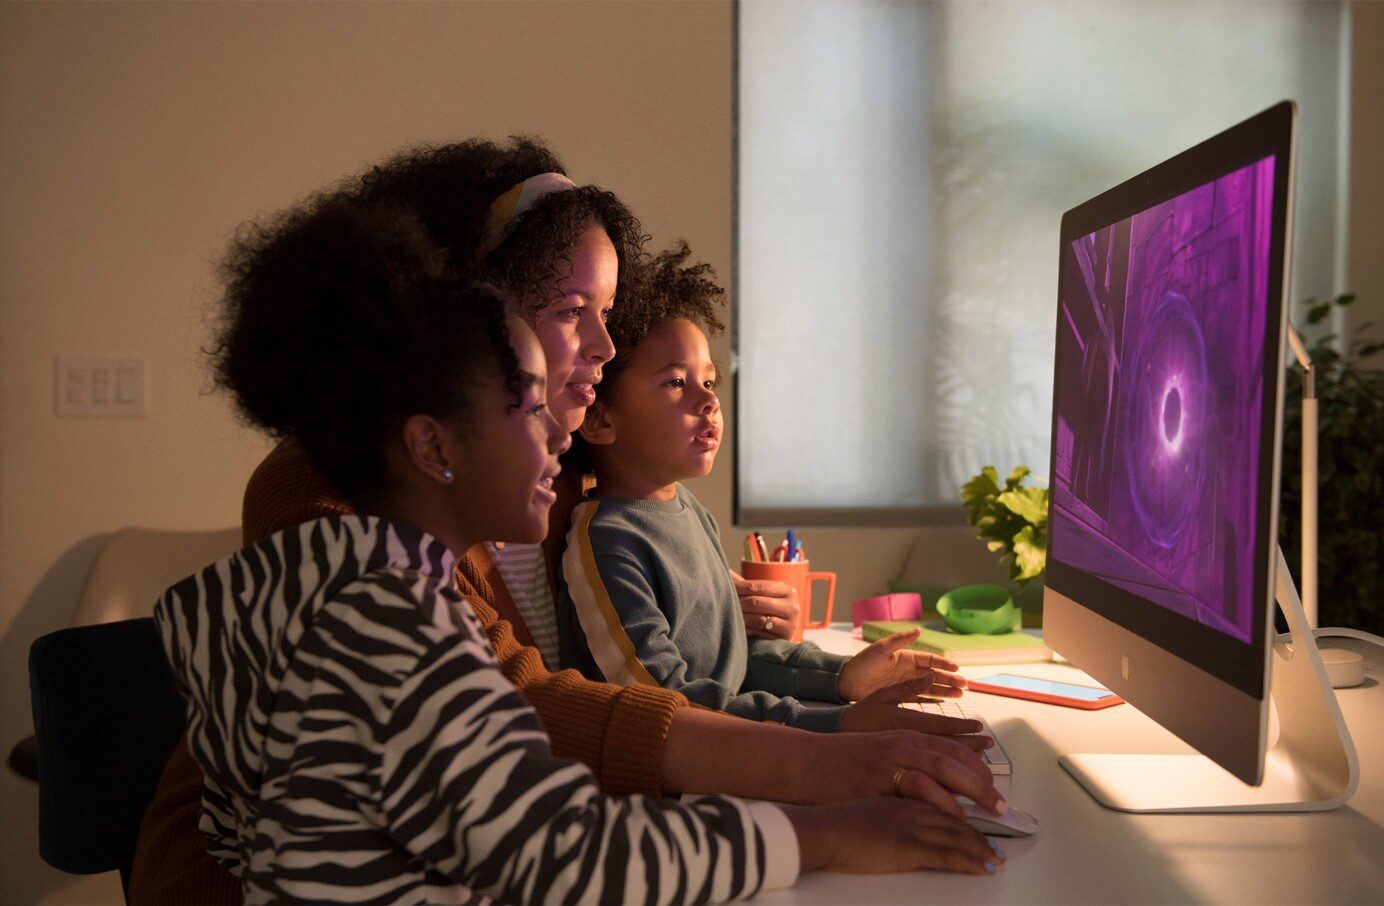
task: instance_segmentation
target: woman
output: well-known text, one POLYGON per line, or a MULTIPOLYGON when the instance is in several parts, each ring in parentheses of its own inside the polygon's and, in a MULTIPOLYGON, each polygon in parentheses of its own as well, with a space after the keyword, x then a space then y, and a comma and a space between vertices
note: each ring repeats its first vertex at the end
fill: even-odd
MULTIPOLYGON (((533 573, 503 569, 509 545, 477 544, 457 561, 463 592, 471 602, 504 672, 537 710, 557 754, 577 758, 593 768, 607 793, 718 792, 796 802, 840 801, 896 793, 925 800, 954 815, 960 812, 948 790, 997 809, 1004 807, 968 736, 959 741, 918 733, 824 736, 742 721, 687 707, 682 697, 658 688, 590 683, 571 673, 551 673, 532 642, 549 633, 551 583, 569 511, 579 497, 575 475, 559 475, 559 503, 552 512, 545 557, 528 557, 533 573), (821 775, 840 779, 830 786, 812 782, 821 775)), ((506 147, 476 141, 406 154, 370 172, 350 192, 362 202, 394 202, 417 210, 428 231, 462 265, 505 288, 538 337, 550 374, 548 404, 564 430, 579 425, 590 388, 613 353, 603 319, 634 271, 644 240, 637 222, 613 195, 588 187, 570 187, 556 158, 535 142, 519 140, 506 147)), ((131 886, 131 900, 236 902, 236 884, 196 851, 195 819, 202 781, 184 746, 176 750, 142 829, 131 886)), ((327 513, 352 509, 295 440, 285 440, 263 463, 247 487, 244 523, 247 543, 327 513)), ((974 733, 977 724, 918 714, 879 699, 852 705, 850 729, 910 728, 931 733, 974 733)), ((751 609, 783 600, 784 588, 757 586, 743 595, 751 609)))

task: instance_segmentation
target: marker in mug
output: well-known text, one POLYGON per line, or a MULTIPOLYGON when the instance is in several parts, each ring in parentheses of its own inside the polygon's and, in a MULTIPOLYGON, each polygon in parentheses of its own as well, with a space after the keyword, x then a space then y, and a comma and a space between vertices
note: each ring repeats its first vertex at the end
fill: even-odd
POLYGON ((762 533, 756 530, 753 534, 757 548, 759 560, 765 562, 769 561, 769 554, 762 533))
POLYGON ((794 530, 790 528, 786 531, 786 552, 783 559, 786 561, 792 561, 797 545, 796 536, 794 530))
POLYGON ((787 543, 785 540, 775 549, 772 560, 776 562, 786 562, 788 555, 788 548, 787 543))

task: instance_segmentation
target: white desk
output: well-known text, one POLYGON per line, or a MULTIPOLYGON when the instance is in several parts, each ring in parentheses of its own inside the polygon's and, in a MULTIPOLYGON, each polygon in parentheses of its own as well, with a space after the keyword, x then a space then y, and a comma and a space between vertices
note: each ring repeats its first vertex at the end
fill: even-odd
MULTIPOLYGON (((995 838, 1009 860, 992 878, 933 873, 860 876, 817 873, 802 877, 793 889, 763 894, 758 903, 930 903, 1384 903, 1384 650, 1355 641, 1334 639, 1325 644, 1362 651, 1368 663, 1365 686, 1336 691, 1361 762, 1360 784, 1351 801, 1334 812, 1266 815, 1136 815, 1107 810, 1095 802, 1057 763, 1060 754, 1084 752, 1190 752, 1186 745, 1128 704, 1091 713, 973 692, 965 698, 968 707, 985 714, 1015 765, 1012 777, 1001 789, 1007 799, 1037 817, 1042 828, 1031 838, 995 838)), ((964 668, 970 678, 1008 671, 1077 683, 1093 683, 1087 675, 1071 666, 1050 663, 964 668)), ((807 633, 808 639, 831 651, 850 654, 862 646, 845 627, 807 633)))

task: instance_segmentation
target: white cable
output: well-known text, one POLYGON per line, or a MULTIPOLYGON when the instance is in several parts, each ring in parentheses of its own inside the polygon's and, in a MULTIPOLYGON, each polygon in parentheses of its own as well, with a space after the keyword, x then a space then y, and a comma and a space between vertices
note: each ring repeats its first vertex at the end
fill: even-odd
MULTIPOLYGON (((1369 642, 1377 646, 1384 647, 1384 638, 1361 630, 1341 627, 1324 627, 1313 630, 1313 636, 1317 639, 1333 637, 1352 638, 1369 642)), ((1277 636, 1277 643, 1292 643, 1292 633, 1282 633, 1277 636)))

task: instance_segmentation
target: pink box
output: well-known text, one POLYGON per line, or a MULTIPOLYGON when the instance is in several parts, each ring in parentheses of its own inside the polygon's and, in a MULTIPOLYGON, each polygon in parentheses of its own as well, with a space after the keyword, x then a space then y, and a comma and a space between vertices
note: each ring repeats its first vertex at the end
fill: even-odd
POLYGON ((916 593, 894 593, 861 599, 853 603, 851 610, 854 633, 858 638, 861 634, 863 621, 881 621, 920 620, 922 613, 921 596, 916 593))

